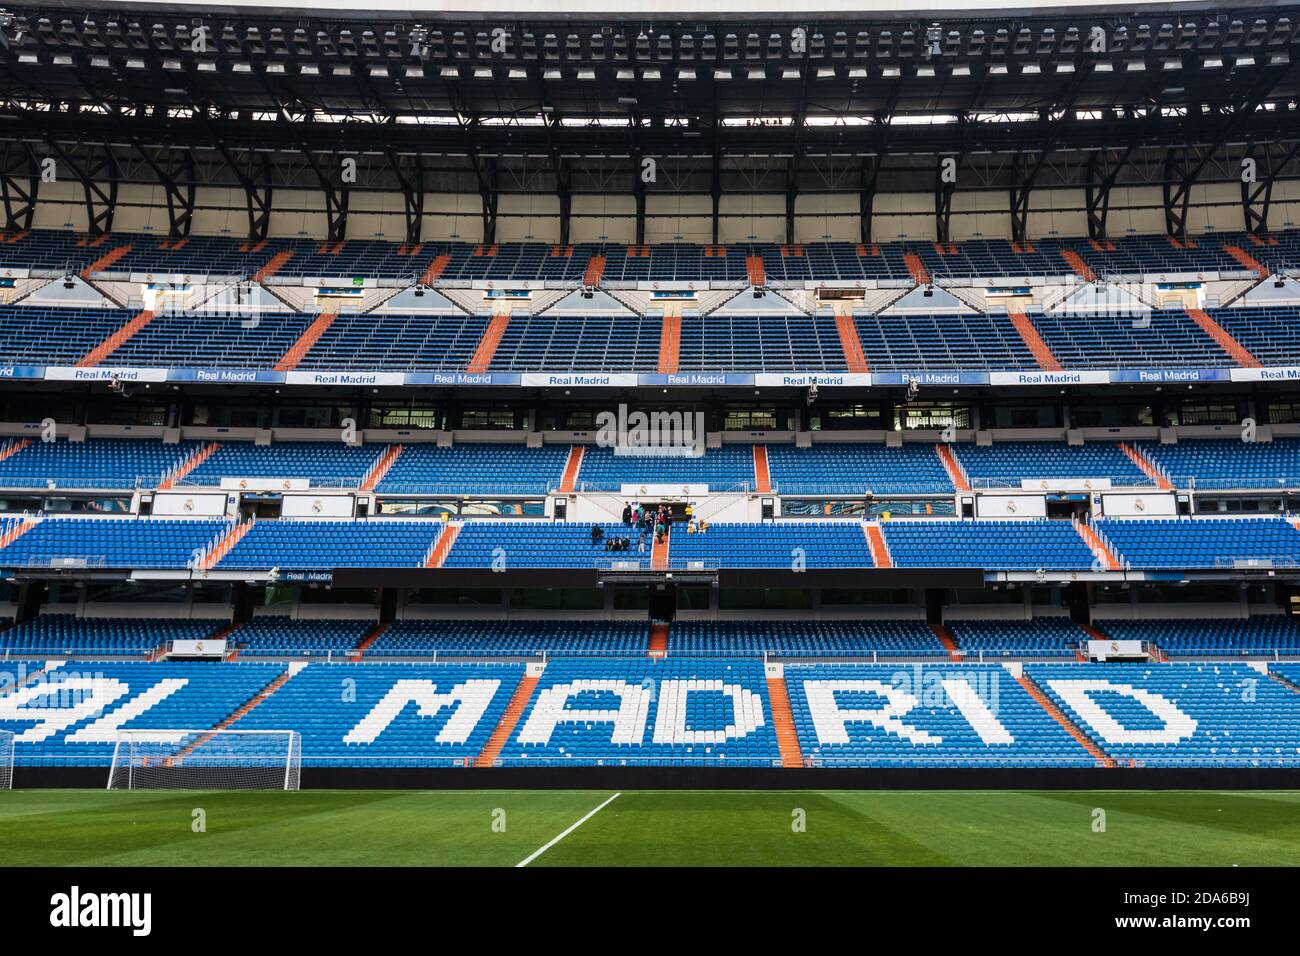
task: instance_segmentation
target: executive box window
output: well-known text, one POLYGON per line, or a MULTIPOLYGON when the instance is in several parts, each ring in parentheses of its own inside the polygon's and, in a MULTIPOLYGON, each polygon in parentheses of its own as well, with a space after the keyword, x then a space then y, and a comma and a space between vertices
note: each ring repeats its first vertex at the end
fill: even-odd
POLYGON ((460 413, 460 427, 464 429, 511 430, 519 427, 518 412, 514 407, 510 406, 466 409, 460 413))
POLYGON ((899 409, 895 417, 895 428, 904 430, 925 429, 941 429, 951 425, 958 429, 968 429, 972 427, 972 413, 970 405, 944 402, 930 403, 913 402, 899 409))
POLYGON ((401 429, 436 429, 440 427, 440 421, 437 409, 433 406, 425 405, 386 403, 375 403, 370 406, 367 428, 401 429))
POLYGON ((811 430, 828 430, 879 429, 884 428, 885 414, 879 406, 855 404, 851 405, 824 406, 812 413, 809 424, 811 430))
POLYGON ((730 431, 773 430, 778 428, 778 415, 775 407, 729 406, 725 409, 723 423, 723 430, 730 431))

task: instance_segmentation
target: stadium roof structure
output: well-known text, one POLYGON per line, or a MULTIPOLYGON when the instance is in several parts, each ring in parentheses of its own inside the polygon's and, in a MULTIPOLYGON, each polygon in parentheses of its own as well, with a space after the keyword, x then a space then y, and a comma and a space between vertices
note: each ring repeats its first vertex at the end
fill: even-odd
POLYGON ((370 10, 358 13, 232 5, 180 7, 139 1, 119 4, 27 3, 0 13, 4 105, 0 110, 0 176, 8 228, 29 225, 42 156, 56 156, 74 171, 84 188, 92 233, 110 228, 118 183, 163 184, 172 214, 171 234, 187 235, 196 185, 240 186, 248 198, 251 236, 264 235, 272 188, 314 189, 324 194, 332 239, 346 234, 348 189, 334 175, 341 156, 356 159, 355 189, 402 192, 410 230, 418 230, 426 191, 479 193, 489 242, 501 193, 558 194, 563 242, 573 195, 588 192, 635 194, 642 228, 646 193, 665 190, 713 197, 715 219, 722 194, 785 193, 788 222, 801 192, 860 192, 864 240, 870 238, 872 203, 877 192, 934 192, 938 239, 944 241, 955 186, 936 175, 936 156, 954 158, 964 171, 962 188, 1009 190, 1014 233, 1023 237, 1029 193, 1036 188, 1087 187, 1090 232, 1104 236, 1106 197, 1117 183, 1164 183, 1168 232, 1182 235, 1189 191, 1198 181, 1238 179, 1242 157, 1258 161, 1257 205, 1278 176, 1294 174, 1300 143, 1300 2, 1182 3, 920 12, 610 15, 370 10), (655 161, 655 182, 642 181, 646 159, 655 161))

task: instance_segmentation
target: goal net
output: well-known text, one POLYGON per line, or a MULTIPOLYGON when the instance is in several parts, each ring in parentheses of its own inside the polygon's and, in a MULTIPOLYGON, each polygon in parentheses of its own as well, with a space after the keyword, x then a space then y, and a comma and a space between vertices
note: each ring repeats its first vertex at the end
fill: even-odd
POLYGON ((119 730, 109 776, 108 789, 299 789, 302 757, 300 733, 286 730, 155 730, 119 730))
POLYGON ((10 731, 0 730, 0 790, 11 789, 13 780, 14 754, 16 734, 10 731))

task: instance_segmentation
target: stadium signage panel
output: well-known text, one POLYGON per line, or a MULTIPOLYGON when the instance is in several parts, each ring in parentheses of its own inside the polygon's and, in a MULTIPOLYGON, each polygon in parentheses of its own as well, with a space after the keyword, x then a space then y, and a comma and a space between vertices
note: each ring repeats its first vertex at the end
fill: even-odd
POLYGON ((405 374, 405 384, 412 386, 428 385, 445 386, 516 386, 521 384, 521 376, 517 373, 473 373, 457 371, 434 371, 432 372, 414 372, 405 374))
POLYGON ((168 374, 166 369, 156 368, 116 367, 56 367, 46 367, 45 380, 66 381, 111 381, 115 380, 129 382, 166 382, 168 374))
POLYGON ((405 377, 404 373, 394 372, 305 371, 293 371, 286 373, 285 384, 301 384, 335 386, 350 386, 404 385, 405 377))
POLYGON ((1026 490, 1057 491, 1083 490, 1087 491, 1106 490, 1112 488, 1112 480, 1108 478, 1052 478, 1046 479, 1026 478, 1021 480, 1021 489, 1026 490))
POLYGON ((907 385, 915 382, 920 386, 990 385, 990 372, 952 371, 918 371, 884 372, 872 373, 873 383, 877 385, 907 385))
POLYGON ((346 286, 350 292, 350 288, 374 288, 377 284, 373 278, 355 277, 321 277, 303 277, 301 283, 303 287, 314 287, 319 290, 318 294, 345 294, 343 290, 346 286))
POLYGON ((46 369, 42 366, 26 365, 9 365, 0 367, 0 378, 9 379, 40 379, 45 378, 46 369))
POLYGON ((873 385, 873 375, 869 373, 819 373, 791 372, 789 373, 759 373, 754 375, 754 384, 759 386, 778 387, 807 387, 812 385, 825 386, 858 386, 863 387, 873 385))
POLYGON ((995 372, 989 373, 989 384, 994 386, 1005 385, 1041 385, 1050 386, 1096 384, 1105 384, 1111 381, 1110 373, 1104 370, 1082 370, 1078 371, 1029 371, 995 372))
POLYGON ((1102 496, 1102 511, 1109 516, 1153 517, 1151 516, 1174 517, 1177 513, 1175 494, 1148 493, 1106 494, 1102 496))
POLYGON ((213 639, 193 640, 184 639, 172 641, 170 653, 187 657, 201 657, 224 658, 227 646, 227 642, 223 639, 213 639))
POLYGON ((221 477, 219 487, 227 490, 259 492, 304 491, 310 490, 310 479, 302 478, 244 477, 228 477, 221 477))
POLYGON ((521 384, 526 387, 632 387, 638 385, 638 375, 626 373, 548 373, 534 374, 526 373, 521 375, 521 384))
POLYGON ((181 368, 168 370, 167 380, 173 382, 186 381, 227 384, 284 383, 286 373, 266 370, 181 368))
POLYGON ((1226 369, 1121 369, 1110 371, 1109 376, 1110 383, 1186 383, 1216 381, 1226 381, 1230 379, 1230 370, 1226 369))
POLYGON ((1147 659, 1148 655, 1141 640, 1112 640, 1091 640, 1087 642, 1089 656, 1093 659, 1102 661, 1113 658, 1128 658, 1147 659))
POLYGON ((687 484, 677 485, 669 483, 652 483, 648 484, 624 483, 620 486, 619 495, 628 497, 680 496, 684 497, 703 496, 709 494, 709 486, 705 484, 687 484))
POLYGON ((1235 382, 1268 381, 1291 381, 1300 380, 1300 366, 1288 366, 1284 367, 1246 368, 1235 368, 1231 370, 1231 380, 1235 382))
POLYGON ((695 372, 652 374, 643 374, 638 376, 638 384, 644 386, 713 386, 754 385, 757 377, 751 373, 695 372))
POLYGON ((331 571, 282 571, 275 576, 276 580, 287 583, 318 583, 331 584, 333 576, 331 571))
POLYGON ((703 372, 661 373, 597 372, 517 373, 455 371, 306 370, 283 372, 264 369, 105 367, 14 365, 0 366, 0 379, 40 379, 55 381, 189 382, 224 384, 277 384, 334 386, 444 387, 479 386, 547 388, 712 387, 758 386, 804 388, 814 385, 821 387, 922 386, 1049 386, 1217 382, 1300 381, 1300 366, 1220 369, 1102 369, 1059 371, 1031 370, 994 372, 971 370, 887 371, 868 373, 832 372, 703 372))
POLYGON ((976 511, 979 518, 1010 518, 1047 517, 1047 496, 1040 495, 980 494, 976 501, 976 511))

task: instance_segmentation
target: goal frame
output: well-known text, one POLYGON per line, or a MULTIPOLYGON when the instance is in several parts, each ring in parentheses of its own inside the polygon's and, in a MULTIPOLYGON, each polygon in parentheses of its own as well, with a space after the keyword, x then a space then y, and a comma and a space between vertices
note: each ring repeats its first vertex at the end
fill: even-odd
POLYGON ((12 731, 0 730, 0 791, 12 789, 15 764, 15 755, 17 734, 12 731))
MULTIPOLYGON (((302 744, 301 733, 287 729, 243 730, 230 728, 220 729, 188 729, 154 728, 150 729, 118 729, 106 785, 106 790, 171 789, 245 789, 297 791, 301 786, 302 744), (280 738, 285 741, 284 753, 275 759, 284 761, 283 774, 277 773, 278 785, 237 787, 186 786, 182 784, 163 787, 135 786, 137 754, 133 750, 134 742, 160 744, 174 742, 179 746, 189 736, 195 739, 188 747, 192 752, 215 737, 243 737, 280 738), (125 768, 126 784, 115 786, 115 780, 125 768), (128 746, 124 753, 124 743, 128 746)), ((161 757, 168 769, 172 769, 172 761, 190 759, 188 754, 161 757)), ((239 756, 232 756, 232 769, 238 765, 239 756)), ((219 760, 208 765, 211 770, 220 767, 219 760)), ((204 758, 200 756, 197 761, 202 765, 204 758)))

